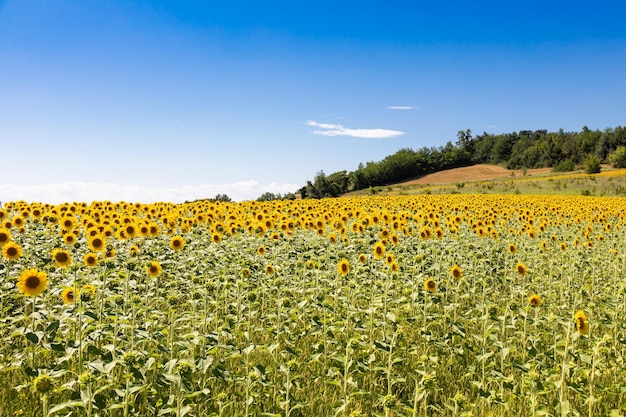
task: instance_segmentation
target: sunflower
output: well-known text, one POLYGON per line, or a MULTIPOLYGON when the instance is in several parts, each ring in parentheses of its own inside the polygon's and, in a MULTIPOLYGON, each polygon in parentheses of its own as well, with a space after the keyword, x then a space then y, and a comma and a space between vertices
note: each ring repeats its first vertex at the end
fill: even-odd
POLYGON ((151 277, 156 277, 160 275, 162 271, 162 268, 160 264, 156 261, 151 261, 146 267, 147 274, 151 277))
POLYGON ((431 238, 430 237, 432 236, 432 231, 428 226, 424 226, 419 232, 419 235, 422 240, 426 240, 431 238))
POLYGON ((212 241, 217 244, 218 243, 222 240, 221 235, 218 233, 213 233, 212 237, 212 241))
POLYGON ((160 229, 158 224, 154 222, 150 222, 148 226, 148 233, 151 237, 155 237, 159 235, 160 233, 160 229))
POLYGON ((350 270, 350 266, 348 261, 344 258, 339 262, 339 263, 337 267, 338 271, 342 276, 346 276, 349 272, 350 270))
POLYGON ((399 266, 398 262, 394 260, 394 261, 389 264, 389 267, 392 272, 398 272, 399 270, 399 266))
POLYGON ((136 236, 138 231, 136 225, 132 223, 129 223, 124 226, 123 231, 125 232, 125 236, 128 238, 132 238, 132 237, 136 236))
POLYGON ((2 254, 4 258, 11 260, 16 260, 20 258, 22 254, 22 250, 21 246, 12 241, 2 246, 2 254))
POLYGON ((18 278, 17 287, 21 293, 27 296, 35 297, 42 293, 46 289, 48 281, 47 275, 43 271, 39 271, 36 269, 32 268, 22 272, 18 278))
POLYGON ((375 258, 377 259, 381 259, 385 254, 385 247, 383 243, 379 241, 374 245, 373 252, 375 258))
POLYGON ((589 330, 589 323, 586 315, 583 310, 579 310, 575 313, 574 318, 576 328, 581 335, 582 335, 586 334, 589 330))
POLYGON ((64 242, 68 245, 72 245, 76 241, 76 237, 75 235, 71 233, 68 233, 63 236, 63 238, 64 242))
POLYGON ((93 251, 98 252, 106 249, 106 245, 104 239, 99 235, 95 235, 97 236, 90 237, 88 241, 89 246, 93 251))
POLYGON ((509 253, 514 254, 517 250, 516 246, 514 246, 516 245, 512 243, 508 245, 508 249, 509 253))
POLYGON ((565 242, 561 242, 559 245, 559 247, 561 251, 565 251, 567 248, 567 246, 565 242))
POLYGON ((358 260, 359 262, 364 264, 367 263, 367 255, 366 255, 362 253, 360 255, 359 253, 358 260))
POLYGON ((542 303, 541 297, 537 294, 532 294, 528 299, 528 303, 533 307, 537 307, 541 305, 542 303))
POLYGON ((522 276, 526 274, 527 272, 527 268, 523 263, 519 262, 518 262, 515 267, 518 274, 522 275, 522 276))
POLYGON ((389 265, 393 264, 394 260, 393 254, 389 253, 386 255, 385 262, 389 265))
POLYGON ((57 267, 59 267, 63 268, 69 266, 72 262, 71 256, 69 251, 62 249, 55 249, 52 253, 52 257, 55 262, 57 267))
POLYGON ((263 246, 259 246, 257 250, 257 253, 260 255, 264 255, 266 252, 266 248, 263 246))
POLYGON ((337 237, 334 233, 330 233, 328 236, 329 241, 334 244, 337 242, 337 237))
POLYGON ((71 304, 75 303, 76 299, 79 295, 79 290, 73 286, 69 286, 71 287, 67 287, 62 291, 61 296, 65 304, 71 304))
POLYGON ((176 250, 180 250, 184 247, 185 243, 183 238, 180 236, 175 236, 170 239, 169 245, 171 249, 176 250))
POLYGON ((437 290, 437 286, 435 280, 431 278, 424 281, 423 286, 426 291, 430 292, 434 292, 437 290))
POLYGON ((459 279, 463 277, 463 273, 461 269, 458 265, 454 265, 450 270, 451 275, 456 279, 459 279))
POLYGON ((0 247, 7 243, 11 241, 11 234, 9 230, 4 228, 0 228, 0 247))
POLYGON ((41 394, 45 394, 50 391, 53 387, 53 378, 46 374, 39 374, 34 380, 32 385, 32 389, 36 392, 41 394))
POLYGON ((136 245, 132 245, 131 247, 130 245, 129 252, 130 256, 133 257, 137 256, 139 249, 136 245))
POLYGON ((88 253, 83 257, 83 261, 85 265, 85 266, 90 267, 96 266, 98 262, 98 258, 97 254, 93 253, 88 253))
POLYGON ((313 261, 311 260, 307 260, 306 265, 307 269, 313 269, 314 265, 313 261))
POLYGON ((86 301, 90 299, 94 298, 96 289, 96 287, 90 284, 84 284, 80 291, 81 300, 86 301))
POLYGON ((73 229, 77 226, 77 222, 75 218, 72 216, 65 216, 60 220, 59 224, 62 230, 69 231, 73 229))
POLYGON ((272 275, 270 274, 274 274, 275 270, 273 266, 271 265, 266 265, 265 268, 266 273, 272 275))

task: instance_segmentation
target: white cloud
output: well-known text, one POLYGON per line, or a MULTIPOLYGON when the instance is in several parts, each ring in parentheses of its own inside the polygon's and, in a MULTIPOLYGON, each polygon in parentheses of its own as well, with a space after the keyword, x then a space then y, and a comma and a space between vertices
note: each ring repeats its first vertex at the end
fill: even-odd
POLYGON ((417 107, 413 106, 401 106, 395 105, 393 106, 388 106, 387 109, 396 110, 407 110, 418 109, 417 107))
POLYGON ((388 138, 402 135, 406 132, 386 129, 355 129, 347 128, 342 125, 336 124, 325 124, 309 120, 305 124, 309 126, 315 126, 323 130, 316 130, 311 133, 324 136, 347 136, 359 138, 375 139, 384 138, 388 138))
POLYGON ((0 202, 5 203, 11 201, 23 200, 29 202, 38 202, 54 204, 59 204, 65 202, 85 202, 109 200, 115 202, 119 201, 149 203, 158 202, 168 202, 179 203, 206 198, 212 198, 219 194, 226 194, 235 201, 254 200, 266 192, 285 194, 289 192, 294 192, 301 187, 295 184, 282 184, 272 183, 265 185, 253 180, 217 185, 208 184, 184 186, 180 188, 150 188, 139 185, 124 185, 109 183, 66 182, 24 186, 0 184, 0 202))

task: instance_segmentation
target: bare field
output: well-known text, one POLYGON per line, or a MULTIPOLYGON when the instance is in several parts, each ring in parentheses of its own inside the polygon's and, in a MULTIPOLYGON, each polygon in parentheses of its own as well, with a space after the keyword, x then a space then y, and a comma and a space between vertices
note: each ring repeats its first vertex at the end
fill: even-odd
MULTIPOLYGON (((481 164, 472 166, 446 170, 430 174, 416 179, 394 184, 392 185, 412 185, 443 184, 470 181, 476 181, 510 177, 514 174, 517 178, 523 176, 522 170, 511 170, 498 166, 481 164)), ((536 169, 527 169, 526 176, 540 175, 550 173, 553 168, 540 168, 536 169)))

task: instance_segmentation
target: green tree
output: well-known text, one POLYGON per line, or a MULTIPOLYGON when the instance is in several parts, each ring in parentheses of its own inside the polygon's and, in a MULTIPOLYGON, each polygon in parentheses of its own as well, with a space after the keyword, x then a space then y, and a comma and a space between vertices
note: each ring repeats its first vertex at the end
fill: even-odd
POLYGON ((608 156, 608 161, 616 168, 626 168, 626 146, 618 146, 617 149, 608 156))
POLYGON ((599 173, 601 170, 601 161, 599 157, 594 154, 588 154, 583 163, 583 168, 586 174, 592 174, 599 173))

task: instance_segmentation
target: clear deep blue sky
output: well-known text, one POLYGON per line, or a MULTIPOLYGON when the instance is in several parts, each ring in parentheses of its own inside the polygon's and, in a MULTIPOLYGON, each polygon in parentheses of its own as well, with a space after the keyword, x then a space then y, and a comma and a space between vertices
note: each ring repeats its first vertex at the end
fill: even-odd
POLYGON ((377 161, 405 147, 440 146, 455 140, 458 130, 496 133, 538 129, 576 131, 586 125, 593 130, 626 124, 626 4, 621 1, 446 1, 226 1, 0 0, 0 161, 0 202, 20 199, 52 202, 100 199, 135 201, 180 201, 226 193, 238 200, 255 198, 266 191, 279 192, 294 191, 320 171, 355 170, 360 162, 377 161))

